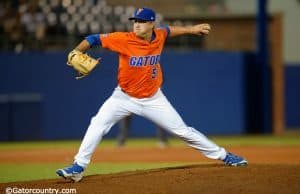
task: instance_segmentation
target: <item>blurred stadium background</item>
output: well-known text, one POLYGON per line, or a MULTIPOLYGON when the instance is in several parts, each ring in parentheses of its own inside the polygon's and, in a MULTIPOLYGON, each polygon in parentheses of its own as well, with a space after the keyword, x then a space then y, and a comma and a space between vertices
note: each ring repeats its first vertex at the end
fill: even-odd
MULTIPOLYGON (((117 55, 100 49, 93 49, 90 54, 103 58, 103 64, 88 77, 79 81, 75 80, 74 72, 65 65, 67 53, 88 34, 131 30, 131 24, 127 19, 137 7, 149 6, 157 11, 158 25, 187 25, 202 22, 210 23, 213 30, 208 37, 185 36, 167 39, 166 49, 162 58, 162 66, 165 72, 165 82, 163 88, 170 101, 182 116, 185 121, 208 135, 280 134, 290 131, 298 132, 300 127, 300 106, 298 102, 300 98, 300 68, 299 41, 300 27, 297 20, 300 16, 300 2, 296 0, 283 1, 279 0, 179 0, 175 1, 167 0, 161 1, 157 0, 139 1, 117 0, 4 0, 0 2, 0 50, 1 66, 3 73, 0 79, 0 126, 1 132, 0 141, 71 139, 82 138, 91 118, 116 86, 117 66, 117 55)), ((149 121, 136 117, 130 130, 130 137, 148 137, 155 136, 155 126, 149 121)), ((115 126, 106 137, 115 137, 117 133, 115 126)))

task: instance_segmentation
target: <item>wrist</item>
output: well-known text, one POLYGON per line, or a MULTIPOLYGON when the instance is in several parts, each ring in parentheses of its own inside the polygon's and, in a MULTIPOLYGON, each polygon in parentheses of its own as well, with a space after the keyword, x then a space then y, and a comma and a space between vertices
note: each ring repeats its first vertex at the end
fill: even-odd
POLYGON ((190 34, 195 34, 194 27, 195 26, 188 26, 187 29, 187 33, 190 34))

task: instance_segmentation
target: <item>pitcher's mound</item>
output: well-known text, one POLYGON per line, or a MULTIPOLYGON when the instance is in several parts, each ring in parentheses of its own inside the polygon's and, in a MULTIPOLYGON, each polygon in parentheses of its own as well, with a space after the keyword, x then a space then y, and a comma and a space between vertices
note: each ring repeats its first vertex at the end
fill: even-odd
POLYGON ((269 193, 290 193, 292 194, 300 192, 300 165, 265 165, 253 164, 246 167, 226 167, 221 164, 209 164, 205 165, 194 165, 170 168, 166 168, 151 170, 126 172, 106 175, 94 175, 84 177, 81 182, 76 183, 72 183, 62 179, 40 180, 36 181, 24 182, 5 183, 0 185, 1 189, 1 193, 6 193, 5 189, 50 189, 58 189, 62 192, 68 192, 61 189, 76 189, 76 194, 83 194, 81 193, 92 194, 100 193, 107 194, 120 194, 124 193, 131 194, 150 194, 166 193, 175 194, 180 193, 184 194, 215 193, 240 193, 247 194, 260 193, 264 194, 269 193))

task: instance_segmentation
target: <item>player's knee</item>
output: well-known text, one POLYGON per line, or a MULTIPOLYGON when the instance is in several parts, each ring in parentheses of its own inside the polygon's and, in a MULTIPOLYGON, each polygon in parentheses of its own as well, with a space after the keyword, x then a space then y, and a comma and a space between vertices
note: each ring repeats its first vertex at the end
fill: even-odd
POLYGON ((190 135, 191 133, 191 129, 189 127, 185 126, 180 126, 182 127, 179 127, 173 130, 173 134, 174 133, 180 137, 185 137, 190 135))

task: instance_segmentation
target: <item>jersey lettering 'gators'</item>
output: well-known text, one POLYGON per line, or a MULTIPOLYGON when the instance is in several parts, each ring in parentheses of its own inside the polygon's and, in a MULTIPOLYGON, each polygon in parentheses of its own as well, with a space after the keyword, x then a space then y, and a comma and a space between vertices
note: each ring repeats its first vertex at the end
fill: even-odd
POLYGON ((151 56, 134 56, 130 57, 129 64, 131 66, 135 66, 140 67, 138 66, 154 65, 160 63, 160 55, 153 55, 151 56))
POLYGON ((166 26, 166 28, 157 28, 153 30, 153 38, 151 42, 146 41, 138 37, 132 32, 117 32, 105 34, 100 34, 100 39, 102 47, 106 48, 119 54, 118 84, 125 92, 131 96, 138 98, 146 98, 154 95, 161 86, 163 79, 162 73, 160 65, 160 58, 163 47, 166 39, 168 35, 169 30, 166 26))

